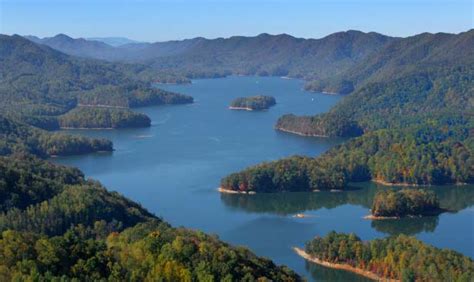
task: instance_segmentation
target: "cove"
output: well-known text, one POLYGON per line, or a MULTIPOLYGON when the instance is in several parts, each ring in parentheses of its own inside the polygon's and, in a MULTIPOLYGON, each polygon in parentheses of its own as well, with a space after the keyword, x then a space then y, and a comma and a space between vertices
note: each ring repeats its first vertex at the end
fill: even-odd
POLYGON ((413 235, 430 244, 453 249, 473 257, 474 236, 472 216, 474 211, 474 187, 433 187, 443 203, 450 205, 452 212, 435 217, 417 218, 396 222, 373 222, 362 218, 367 214, 375 189, 386 189, 374 184, 358 184, 355 190, 339 193, 330 192, 242 195, 219 194, 216 190, 222 177, 251 165, 297 154, 311 156, 317 156, 344 140, 310 137, 303 137, 277 131, 272 128, 279 116, 288 113, 308 115, 327 111, 342 97, 302 91, 303 81, 274 78, 247 77, 230 77, 226 78, 196 80, 190 85, 159 85, 164 89, 194 96, 195 104, 185 105, 152 107, 135 109, 150 116, 152 120, 151 128, 116 130, 76 130, 69 133, 108 138, 114 142, 115 149, 114 153, 57 158, 55 162, 78 167, 89 177, 101 181, 108 189, 117 191, 138 202, 152 212, 162 217, 175 226, 184 226, 219 235, 223 240, 235 244, 247 246, 258 254, 268 257, 280 264, 285 264, 311 280, 367 281, 366 279, 347 272, 329 269, 306 262, 292 251, 292 247, 301 246, 315 235, 324 236, 328 231, 354 232, 364 240, 401 233, 413 235), (236 97, 266 95, 275 97, 277 104, 266 111, 232 111, 227 108, 236 97), (311 216, 305 218, 292 218, 295 213, 303 213, 311 216))

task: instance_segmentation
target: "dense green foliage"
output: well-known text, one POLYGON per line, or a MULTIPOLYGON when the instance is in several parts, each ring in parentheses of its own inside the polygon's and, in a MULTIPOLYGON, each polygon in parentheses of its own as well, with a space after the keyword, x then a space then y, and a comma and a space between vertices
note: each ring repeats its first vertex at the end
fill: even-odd
POLYGON ((474 264, 473 260, 459 253, 450 250, 440 249, 427 245, 413 237, 402 235, 363 242, 355 235, 332 232, 324 237, 317 237, 306 243, 306 252, 312 256, 321 260, 336 263, 348 264, 354 267, 369 271, 384 278, 398 279, 405 281, 472 281, 474 277, 474 264))
MULTIPOLYGON (((278 120, 275 128, 304 135, 333 137, 337 136, 352 137, 365 134, 330 151, 314 161, 312 166, 321 166, 335 169, 322 176, 328 179, 333 176, 344 175, 344 182, 374 180, 384 183, 394 183, 426 185, 435 184, 466 183, 474 183, 474 146, 472 129, 474 124, 472 111, 474 92, 474 56, 469 56, 473 50, 464 49, 466 45, 473 42, 473 31, 454 36, 437 35, 444 42, 435 42, 431 39, 425 42, 422 35, 410 39, 409 52, 399 47, 388 51, 393 56, 407 59, 405 65, 387 58, 387 63, 378 58, 379 65, 389 64, 375 71, 377 78, 368 83, 364 83, 352 94, 346 97, 327 113, 314 116, 305 116, 285 115, 278 120), (447 47, 459 48, 461 53, 442 49, 447 47), (435 50, 445 50, 444 54, 437 56, 432 55, 435 50), (427 45, 431 44, 433 49, 425 50, 427 45), (392 74, 388 78, 382 74, 392 74), (458 41, 458 46, 451 46, 458 41), (394 74, 395 67, 399 73, 394 74)), ((307 175, 308 167, 307 162, 293 165, 291 169, 298 170, 307 175)), ((291 190, 276 186, 271 189, 267 187, 258 190, 291 190)), ((303 185, 301 189, 314 189, 315 187, 303 185)), ((294 171, 287 174, 298 174, 294 171)), ((278 166, 278 161, 272 164, 278 166)))
POLYGON ((324 115, 318 116, 297 116, 293 114, 287 114, 280 117, 277 121, 275 128, 284 131, 294 133, 305 136, 330 137, 339 136, 349 137, 360 136, 363 132, 362 128, 357 123, 352 120, 348 120, 345 116, 324 115))
POLYGON ((433 120, 437 117, 448 116, 452 113, 466 113, 466 119, 473 105, 474 89, 472 81, 474 80, 474 61, 472 65, 468 63, 462 66, 433 68, 417 71, 399 79, 370 84, 357 90, 357 91, 343 99, 327 113, 314 116, 305 116, 299 117, 292 115, 285 115, 278 120, 276 128, 289 131, 297 132, 307 135, 342 136, 350 137, 360 135, 364 132, 385 128, 398 128, 408 126, 429 119, 433 120))
POLYGON ((20 279, 44 279, 49 280, 53 278, 88 280, 141 281, 252 281, 265 278, 275 281, 297 281, 299 277, 286 267, 277 267, 271 261, 257 257, 246 249, 232 247, 213 237, 200 232, 192 231, 182 228, 178 229, 172 228, 167 224, 154 220, 145 223, 141 223, 120 233, 109 233, 103 221, 98 221, 91 229, 80 225, 70 229, 62 236, 48 237, 34 233, 9 230, 3 232, 0 238, 0 277, 5 281, 20 279))
POLYGON ((22 210, 31 205, 39 203, 49 199, 62 192, 65 184, 70 185, 81 184, 84 180, 84 176, 78 169, 59 166, 54 165, 48 162, 41 161, 33 157, 24 156, 15 158, 0 157, 0 211, 4 212, 10 209, 16 208, 22 210))
POLYGON ((112 142, 104 139, 93 139, 81 136, 63 134, 59 133, 52 133, 24 124, 11 120, 0 115, 0 155, 8 155, 16 153, 30 153, 42 157, 46 157, 56 155, 66 155, 81 154, 102 151, 112 151, 112 142))
POLYGON ((343 168, 350 181, 362 181, 372 179, 379 181, 391 183, 401 183, 425 185, 432 184, 468 183, 474 182, 473 168, 474 164, 473 148, 473 138, 467 129, 470 125, 462 119, 458 120, 434 121, 427 125, 419 125, 400 130, 390 130, 386 129, 375 131, 349 141, 325 154, 321 158, 328 162, 337 163, 343 168))
MULTIPOLYGON (((276 35, 262 34, 255 37, 234 36, 226 39, 220 38, 211 40, 200 38, 178 41, 132 44, 118 48, 112 48, 95 42, 69 38, 63 35, 42 39, 30 38, 36 42, 40 42, 65 53, 87 57, 98 58, 114 61, 120 60, 140 62, 147 61, 156 71, 170 73, 174 75, 178 74, 190 78, 212 78, 235 74, 269 76, 286 76, 303 78, 307 80, 319 79, 325 81, 363 61, 396 39, 376 33, 365 33, 357 31, 335 33, 320 39, 307 39, 296 38, 286 34, 276 35)), ((328 86, 324 88, 329 91, 339 91, 328 86)))
POLYGON ((157 80, 158 73, 146 66, 140 65, 112 63, 87 59, 81 59, 61 53, 43 45, 36 44, 19 36, 0 35, 0 62, 2 66, 0 70, 0 112, 10 118, 41 128, 51 130, 60 128, 56 117, 69 111, 80 104, 128 107, 134 107, 154 105, 192 103, 192 97, 169 92, 154 88, 151 83, 157 80))
MULTIPOLYGON (((253 37, 235 36, 228 38, 209 39, 199 38, 177 41, 132 44, 115 48, 97 42, 71 38, 64 35, 41 39, 31 38, 34 42, 40 42, 67 54, 96 58, 114 61, 118 60, 150 63, 153 70, 159 73, 158 77, 164 81, 163 72, 167 73, 170 81, 179 81, 184 76, 191 78, 205 78, 220 77, 233 74, 239 75, 282 76, 306 79, 307 83, 305 88, 314 91, 348 94, 370 83, 387 81, 406 76, 415 70, 422 68, 464 63, 474 56, 472 49, 474 30, 457 34, 435 33, 437 34, 424 33, 404 38, 395 38, 372 32, 366 33, 350 30, 331 34, 321 39, 308 39, 296 38, 286 34, 275 35, 263 34, 253 37)), ((141 72, 150 73, 147 68, 141 72)))
POLYGON ((472 126, 462 117, 450 119, 438 119, 430 121, 428 125, 418 125, 400 130, 390 130, 386 129, 378 130, 350 140, 330 150, 321 156, 316 158, 293 157, 254 166, 237 173, 232 174, 222 180, 222 186, 229 189, 246 191, 248 190, 264 192, 291 191, 306 191, 316 189, 343 189, 350 182, 366 181, 371 179, 384 183, 398 183, 422 185, 441 184, 472 183, 474 179, 474 144, 472 134, 467 128, 472 126))
POLYGON ((272 106, 276 104, 276 101, 274 97, 269 96, 257 95, 259 96, 243 97, 239 97, 232 101, 230 107, 233 108, 240 108, 252 110, 262 110, 267 109, 272 106))
POLYGON ((152 124, 150 118, 144 114, 134 112, 127 109, 98 107, 79 107, 72 110, 66 114, 59 117, 59 124, 61 128, 113 128, 144 127, 148 127, 152 124))
POLYGON ((399 191, 385 190, 381 190, 375 195, 371 210, 372 215, 379 217, 397 217, 412 216, 433 215, 441 212, 439 201, 435 193, 431 191, 423 190, 404 189, 399 191))
POLYGON ((436 184, 470 183, 474 182, 474 141, 468 128, 470 123, 460 116, 458 119, 434 120, 427 125, 417 125, 401 130, 391 130, 385 129, 374 131, 348 141, 330 150, 318 158, 311 158, 293 157, 254 166, 241 172, 232 174, 222 180, 222 186, 229 189, 245 191, 249 190, 264 192, 291 191, 306 191, 316 189, 343 189, 350 182, 366 181, 371 179, 385 183, 399 183, 423 185, 436 184))
POLYGON ((97 106, 107 106, 128 108, 169 104, 180 104, 191 103, 193 102, 193 98, 189 96, 170 92, 159 89, 147 87, 145 85, 127 84, 128 85, 113 86, 109 85, 103 86, 99 86, 91 90, 83 92, 78 98, 78 105, 97 106))
POLYGON ((265 278, 277 281, 299 281, 299 277, 288 268, 277 266, 270 261, 256 256, 246 249, 233 247, 220 241, 217 237, 181 228, 177 229, 151 214, 139 205, 114 192, 109 192, 97 182, 85 179, 79 170, 60 166, 32 157, 0 157, 0 234, 0 280, 5 281, 30 280, 75 279, 88 281, 97 280, 130 281, 156 280, 161 281, 254 281, 265 278))
POLYGON ((252 191, 257 192, 310 191, 318 189, 343 189, 347 183, 347 178, 341 170, 330 163, 323 163, 311 158, 295 156, 272 162, 264 163, 246 169, 241 172, 231 174, 221 180, 221 187, 228 189, 244 192, 252 191))
POLYGON ((118 230, 135 225, 136 223, 145 221, 153 216, 137 204, 116 193, 109 192, 99 184, 90 181, 75 185, 67 186, 63 187, 63 191, 47 200, 37 204, 29 205, 26 209, 22 210, 14 208, 9 210, 0 216, 0 230, 5 230, 9 229, 39 233, 51 236, 63 234, 68 229, 72 226, 80 224, 87 226, 91 226, 97 221, 104 221, 113 228, 118 230))

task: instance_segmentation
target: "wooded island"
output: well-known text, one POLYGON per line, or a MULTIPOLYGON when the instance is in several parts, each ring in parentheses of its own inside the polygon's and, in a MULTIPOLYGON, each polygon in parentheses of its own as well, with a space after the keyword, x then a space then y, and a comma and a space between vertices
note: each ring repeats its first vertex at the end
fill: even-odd
POLYGON ((276 101, 274 97, 269 96, 257 95, 259 96, 245 97, 241 97, 236 99, 232 101, 230 106, 229 109, 234 110, 250 110, 248 111, 257 110, 265 110, 272 106, 276 104, 276 101))

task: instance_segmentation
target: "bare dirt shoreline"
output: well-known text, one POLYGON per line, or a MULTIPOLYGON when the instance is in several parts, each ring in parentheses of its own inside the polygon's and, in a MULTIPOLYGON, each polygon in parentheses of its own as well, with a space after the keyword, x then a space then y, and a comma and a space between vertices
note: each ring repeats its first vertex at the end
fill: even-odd
POLYGON ((286 129, 279 127, 275 127, 275 129, 281 131, 298 135, 302 136, 311 137, 317 137, 328 138, 328 136, 326 135, 308 134, 303 133, 286 129))
POLYGON ((228 189, 221 187, 220 186, 217 190, 222 193, 235 194, 245 194, 249 195, 256 194, 256 192, 254 191, 239 191, 228 189))
POLYGON ((92 128, 82 127, 60 127, 61 130, 113 130, 118 128, 107 127, 101 128, 100 127, 98 128, 94 128, 90 127, 92 128))
POLYGON ((298 255, 302 257, 308 261, 321 265, 325 267, 336 269, 349 271, 376 281, 396 282, 400 282, 400 280, 385 278, 381 277, 374 273, 346 264, 333 263, 321 260, 317 258, 313 257, 307 253, 302 249, 295 247, 293 249, 298 255))
POLYGON ((368 215, 363 217, 364 219, 375 220, 379 220, 396 219, 400 219, 400 217, 392 216, 394 217, 382 216, 376 216, 372 215, 368 215))
MULTIPOLYGON (((371 179, 372 182, 386 186, 394 186, 413 187, 429 187, 433 185, 427 184, 420 184, 402 183, 404 182, 399 183, 387 182, 383 180, 377 179, 371 179)), ((454 184, 449 183, 446 185, 455 185, 459 186, 468 185, 467 183, 458 182, 460 183, 452 183, 454 184)))
POLYGON ((250 111, 254 111, 254 109, 246 107, 235 107, 229 106, 228 108, 231 110, 243 110, 250 111))

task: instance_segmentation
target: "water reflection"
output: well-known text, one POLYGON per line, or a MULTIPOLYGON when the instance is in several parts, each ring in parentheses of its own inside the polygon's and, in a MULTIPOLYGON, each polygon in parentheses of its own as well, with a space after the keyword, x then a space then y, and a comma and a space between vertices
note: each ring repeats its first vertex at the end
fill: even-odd
POLYGON ((366 282, 373 280, 366 278, 362 276, 356 275, 347 271, 341 270, 337 270, 321 266, 310 262, 305 262, 305 269, 309 272, 313 279, 320 281, 339 281, 344 282, 348 281, 357 282, 366 282))
MULTIPOLYGON (((373 198, 378 189, 402 189, 399 187, 388 187, 379 185, 372 183, 357 184, 352 190, 342 192, 330 192, 326 191, 314 193, 309 192, 295 193, 255 194, 256 195, 224 194, 220 195, 222 201, 228 208, 242 210, 252 213, 264 213, 275 214, 284 216, 311 211, 313 212, 322 209, 334 209, 340 206, 349 204, 370 209, 373 198)), ((380 220, 371 222, 371 227, 377 231, 390 235, 404 234, 411 235, 415 235, 422 232, 434 232, 439 222, 439 216, 429 216, 431 217, 407 218, 396 220, 380 220)), ((439 197, 441 206, 453 213, 460 211, 474 205, 474 186, 446 186, 425 188, 435 192, 439 197)))
POLYGON ((415 235, 422 232, 434 232, 439 222, 439 216, 428 216, 430 217, 412 218, 406 218, 395 220, 375 220, 371 222, 371 227, 380 232, 391 235, 405 234, 406 235, 415 235))
POLYGON ((318 210, 322 208, 331 209, 346 204, 358 205, 369 208, 375 193, 375 189, 360 188, 344 192, 331 192, 327 191, 315 192, 274 193, 249 195, 235 194, 221 194, 221 200, 229 207, 240 209, 248 212, 261 213, 271 213, 281 215, 286 215, 304 212, 310 210, 318 210))

